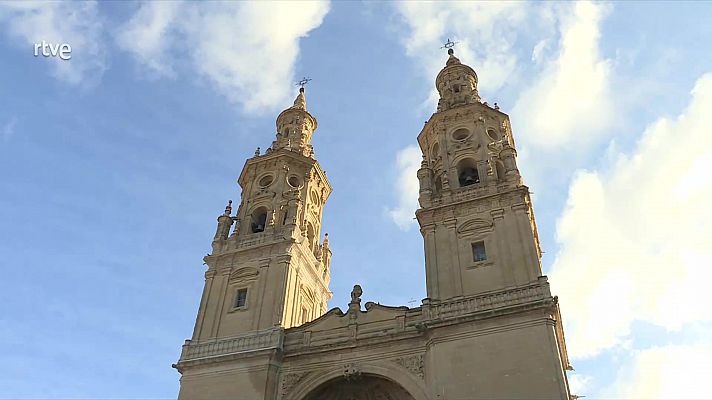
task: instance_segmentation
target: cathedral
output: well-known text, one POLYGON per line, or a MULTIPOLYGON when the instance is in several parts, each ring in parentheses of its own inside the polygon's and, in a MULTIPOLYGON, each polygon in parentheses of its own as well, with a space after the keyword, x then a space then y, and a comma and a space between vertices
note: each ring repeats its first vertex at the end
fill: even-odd
POLYGON ((565 370, 570 370, 557 298, 552 295, 541 267, 541 250, 528 187, 524 185, 516 161, 517 151, 508 115, 479 98, 476 72, 457 58, 452 51, 435 81, 440 97, 436 110, 417 136, 423 159, 418 171, 420 208, 415 213, 424 242, 427 296, 419 307, 387 306, 361 300, 362 288, 355 284, 347 310, 327 309, 332 255, 327 234, 322 235, 322 210, 333 189, 309 144, 318 122, 308 111, 303 86, 292 105, 276 118, 276 136, 270 147, 248 159, 239 177, 242 198, 234 214, 231 201, 218 219, 211 253, 205 257, 205 283, 192 337, 186 340, 175 368, 181 373, 179 399, 286 400, 440 400, 509 399, 571 399, 565 370))

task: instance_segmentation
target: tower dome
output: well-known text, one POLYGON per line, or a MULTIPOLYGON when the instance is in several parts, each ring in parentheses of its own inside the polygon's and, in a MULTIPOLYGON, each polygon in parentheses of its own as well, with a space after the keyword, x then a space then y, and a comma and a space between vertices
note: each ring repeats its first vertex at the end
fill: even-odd
POLYGON ((276 121, 276 138, 272 145, 272 151, 281 148, 286 148, 301 153, 306 156, 311 156, 313 152, 310 142, 313 134, 317 127, 317 120, 307 110, 306 105, 305 90, 301 87, 293 105, 280 113, 276 121))
POLYGON ((458 58, 454 56, 454 51, 450 48, 448 51, 449 57, 444 68, 438 74, 436 80, 436 87, 440 95, 440 99, 438 103, 438 111, 444 111, 459 106, 479 102, 480 98, 477 89, 477 84, 478 80, 476 72, 469 66, 462 64, 458 58))

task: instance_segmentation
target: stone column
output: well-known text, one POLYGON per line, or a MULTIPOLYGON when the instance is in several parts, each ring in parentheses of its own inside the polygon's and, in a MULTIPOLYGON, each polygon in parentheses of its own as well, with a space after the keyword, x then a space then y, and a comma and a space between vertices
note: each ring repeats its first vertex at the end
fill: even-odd
POLYGON ((435 235, 435 225, 432 224, 421 227, 421 233, 424 239, 425 249, 426 277, 426 288, 428 297, 434 299, 439 299, 437 265, 435 235))
POLYGON ((193 341, 202 337, 202 331, 205 320, 206 308, 207 308, 213 283, 213 279, 217 272, 213 269, 208 269, 205 273, 205 283, 200 303, 198 314, 196 318, 196 323, 193 334, 192 339, 193 341))

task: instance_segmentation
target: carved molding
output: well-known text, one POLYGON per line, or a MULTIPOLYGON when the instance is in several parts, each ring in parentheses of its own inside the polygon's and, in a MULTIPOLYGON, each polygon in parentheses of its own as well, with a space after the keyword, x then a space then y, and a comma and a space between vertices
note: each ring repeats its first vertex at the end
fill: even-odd
POLYGON ((422 354, 417 354, 419 355, 414 355, 395 358, 392 361, 400 365, 418 377, 423 380, 425 375, 424 366, 424 358, 422 354))
POLYGON ((283 396, 289 393, 305 376, 309 374, 309 372, 295 372, 293 373, 289 373, 285 374, 282 378, 281 388, 281 392, 283 396))
POLYGON ((233 281, 252 280, 256 279, 260 272, 256 269, 251 267, 245 267, 239 269, 235 271, 230 274, 229 281, 233 281))
POLYGON ((492 229, 493 223, 489 221, 482 219, 476 218, 465 222, 458 227, 457 232, 460 234, 466 234, 475 232, 479 231, 483 231, 492 229))

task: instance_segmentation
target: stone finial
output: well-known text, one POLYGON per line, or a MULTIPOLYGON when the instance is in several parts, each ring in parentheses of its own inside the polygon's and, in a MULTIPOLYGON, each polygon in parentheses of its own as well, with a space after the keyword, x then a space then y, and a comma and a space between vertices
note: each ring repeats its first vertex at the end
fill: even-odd
POLYGON ((260 147, 257 147, 254 154, 255 156, 259 156, 260 154, 260 147))
POLYGON ((292 107, 292 108, 304 110, 306 111, 306 105, 305 92, 304 87, 301 87, 292 107))
POLYGON ((496 110, 500 110, 500 108, 497 102, 495 102, 494 105, 494 109, 496 110))
POLYGON ((227 205, 225 209, 224 215, 226 216, 230 216, 232 211, 232 200, 229 200, 227 205))
POLYGON ((356 286, 355 284, 351 293, 351 303, 349 304, 360 304, 361 300, 361 296, 363 292, 361 286, 357 284, 356 286))
POLYGON ((325 233, 324 241, 323 242, 323 246, 328 249, 329 245, 329 234, 327 233, 325 233))
POLYGON ((448 52, 449 56, 447 61, 446 62, 446 66, 449 66, 457 64, 461 64, 461 62, 458 58, 454 56, 454 52, 453 49, 449 49, 448 52))

